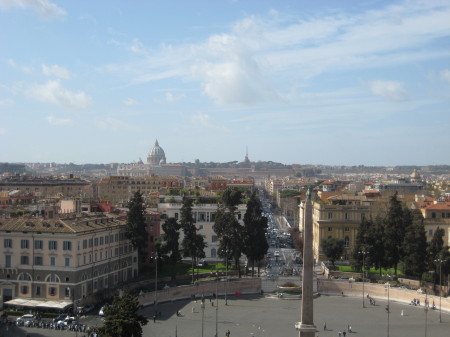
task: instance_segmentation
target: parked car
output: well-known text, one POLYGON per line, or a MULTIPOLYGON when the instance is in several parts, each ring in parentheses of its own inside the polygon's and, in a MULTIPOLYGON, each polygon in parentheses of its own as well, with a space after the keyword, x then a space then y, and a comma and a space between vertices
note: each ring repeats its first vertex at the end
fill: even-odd
POLYGON ((36 321, 36 317, 32 314, 26 314, 16 319, 16 323, 19 324, 23 324, 24 326, 28 326, 36 321))
POLYGON ((77 324, 75 317, 67 317, 63 320, 61 320, 57 322, 58 325, 62 325, 66 326, 74 324, 77 324))
POLYGON ((66 314, 61 314, 59 315, 53 319, 53 322, 56 323, 60 321, 65 319, 68 315, 66 314))
POLYGON ((100 310, 99 311, 98 315, 100 316, 104 316, 104 312, 105 306, 102 306, 100 310))
POLYGON ((87 313, 92 312, 95 308, 94 304, 90 304, 86 306, 85 306, 82 311, 83 313, 87 313))

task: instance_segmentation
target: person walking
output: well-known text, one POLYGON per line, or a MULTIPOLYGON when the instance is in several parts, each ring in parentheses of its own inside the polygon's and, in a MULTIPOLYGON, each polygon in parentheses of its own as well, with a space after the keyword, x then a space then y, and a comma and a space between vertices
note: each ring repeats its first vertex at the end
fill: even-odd
POLYGON ((327 330, 327 326, 326 322, 324 322, 323 327, 324 331, 326 331, 327 330))

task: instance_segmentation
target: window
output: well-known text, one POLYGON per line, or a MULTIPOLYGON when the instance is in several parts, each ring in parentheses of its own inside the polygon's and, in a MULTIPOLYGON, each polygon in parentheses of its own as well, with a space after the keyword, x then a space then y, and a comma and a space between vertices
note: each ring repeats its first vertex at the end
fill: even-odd
POLYGON ((56 296, 56 287, 50 287, 49 290, 49 295, 52 296, 56 296))
POLYGON ((332 212, 328 212, 327 218, 329 219, 329 220, 333 218, 333 213, 332 212))
POLYGON ((215 248, 212 248, 211 251, 211 257, 216 257, 216 253, 217 255, 216 251, 217 252, 215 248))
POLYGON ((365 213, 361 213, 361 220, 365 220, 365 213))
POLYGON ((70 241, 63 241, 63 250, 67 251, 71 251, 72 249, 72 242, 70 241))
POLYGON ((89 248, 92 248, 93 246, 93 239, 89 239, 89 248))
POLYGON ((28 286, 24 285, 22 286, 21 287, 21 294, 28 294, 28 286))
POLYGON ((99 242, 98 238, 95 238, 94 241, 94 246, 97 247, 99 242))
POLYGON ((24 265, 28 265, 29 263, 29 257, 26 255, 22 255, 21 258, 21 264, 24 265))
POLYGON ((242 215, 241 214, 241 213, 236 214, 238 215, 238 220, 241 220, 242 215))
POLYGON ((211 240, 212 242, 216 242, 217 240, 217 236, 216 235, 212 235, 212 239, 211 240))
POLYGON ((12 265, 11 260, 11 255, 5 255, 5 267, 7 268, 11 268, 12 265))
POLYGON ((345 248, 349 248, 349 238, 347 235, 344 240, 344 244, 345 248))
POLYGON ((4 239, 4 248, 12 248, 12 239, 4 239))
POLYGON ((443 218, 445 218, 445 213, 442 213, 441 216, 443 218))
POLYGON ((118 256, 119 254, 119 249, 117 248, 115 248, 115 256, 118 256))
POLYGON ((35 240, 34 244, 34 248, 37 249, 43 249, 43 241, 41 240, 35 240))
POLYGON ((28 249, 29 247, 29 240, 25 239, 22 239, 21 242, 21 249, 28 249))
POLYGON ((100 237, 99 244, 102 245, 104 244, 104 237, 100 237))
POLYGON ((114 236, 112 234, 109 236, 110 240, 109 238, 110 243, 113 243, 114 241, 114 236))
POLYGON ((344 227, 344 231, 347 232, 351 231, 350 230, 349 227, 344 227))
POLYGON ((431 215, 432 218, 436 218, 436 213, 434 212, 432 212, 431 215))
POLYGON ((109 242, 109 236, 107 236, 109 235, 105 236, 105 244, 108 244, 109 242))
POLYGON ((344 220, 349 220, 349 214, 348 213, 344 213, 344 220))
POLYGON ((83 255, 83 264, 86 264, 86 255, 83 255))
POLYGON ((83 249, 86 249, 87 247, 87 239, 83 240, 83 249))
POLYGON ((154 230, 154 226, 152 225, 149 226, 149 231, 153 231, 154 230))
POLYGON ((34 293, 38 296, 41 295, 41 286, 37 286, 36 288, 36 292, 34 293))
POLYGON ((34 264, 39 266, 43 265, 43 260, 42 256, 35 256, 35 259, 34 264))
POLYGON ((71 261, 70 257, 65 257, 65 267, 70 267, 70 259, 71 261))
POLYGON ((57 250, 57 241, 51 240, 48 242, 49 246, 48 244, 49 248, 47 249, 52 250, 57 250))
POLYGON ((332 227, 328 227, 328 232, 332 232, 333 228, 332 227))
POLYGON ((52 256, 51 258, 50 256, 50 266, 56 266, 56 257, 52 256))

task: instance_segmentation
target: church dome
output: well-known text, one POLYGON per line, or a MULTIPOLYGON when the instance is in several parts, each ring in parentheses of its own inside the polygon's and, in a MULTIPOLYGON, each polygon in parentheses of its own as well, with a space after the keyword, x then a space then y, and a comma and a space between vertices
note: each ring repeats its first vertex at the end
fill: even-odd
POLYGON ((151 165, 156 165, 165 164, 166 160, 165 154, 164 150, 160 147, 158 141, 156 140, 155 144, 151 150, 150 151, 147 158, 147 163, 151 165))

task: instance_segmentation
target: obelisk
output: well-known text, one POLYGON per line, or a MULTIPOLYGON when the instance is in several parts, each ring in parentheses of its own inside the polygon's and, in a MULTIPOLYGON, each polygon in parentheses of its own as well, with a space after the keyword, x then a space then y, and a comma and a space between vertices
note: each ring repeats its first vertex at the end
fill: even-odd
POLYGON ((299 331, 299 337, 314 337, 316 330, 313 319, 313 270, 314 266, 313 247, 312 205, 311 198, 312 189, 309 189, 306 195, 306 199, 303 206, 304 207, 303 212, 303 259, 302 282, 302 292, 301 315, 301 319, 299 331))

